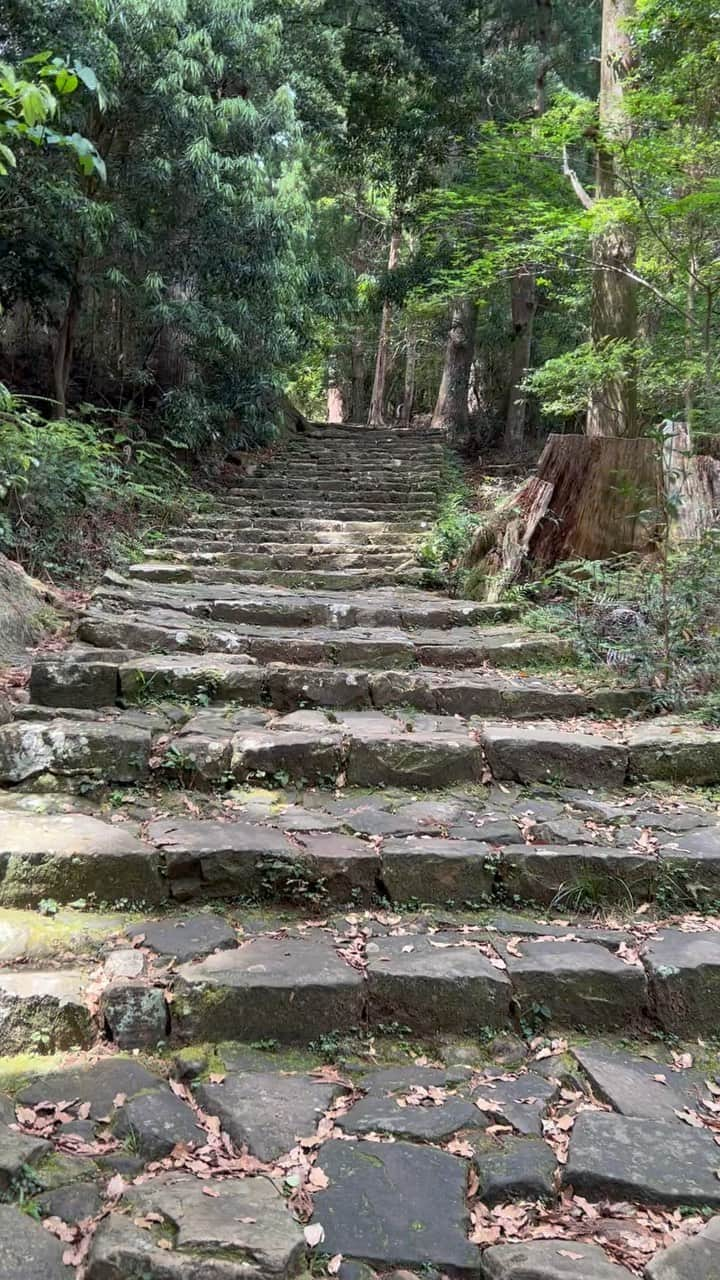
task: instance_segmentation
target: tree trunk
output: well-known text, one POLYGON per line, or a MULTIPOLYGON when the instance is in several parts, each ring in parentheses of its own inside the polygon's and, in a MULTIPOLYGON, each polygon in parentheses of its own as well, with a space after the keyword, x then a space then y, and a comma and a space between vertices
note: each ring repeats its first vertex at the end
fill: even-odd
POLYGON ((649 438, 622 438, 551 434, 539 461, 537 473, 478 531, 467 559, 468 567, 476 567, 477 577, 486 577, 488 598, 497 598, 523 571, 528 561, 536 574, 561 561, 573 559, 597 560, 632 551, 645 552, 657 545, 662 508, 661 471, 655 442, 649 438), (648 511, 657 513, 656 519, 648 519, 648 511))
POLYGON ((454 303, 450 330, 446 348, 444 367, 439 391, 431 423, 432 427, 447 429, 458 439, 468 431, 468 388, 475 347, 475 335, 477 320, 477 304, 468 298, 461 298, 454 303))
POLYGON ((522 448, 525 436, 528 397, 523 385, 530 366, 530 362, 534 320, 537 307, 536 273, 526 266, 515 272, 511 280, 511 307, 513 334, 511 358, 510 391, 505 430, 505 446, 510 453, 518 453, 522 448))
POLYGON ((343 390, 338 380, 337 363, 334 357, 329 360, 328 375, 327 406, 327 423, 332 424, 339 424, 344 422, 346 417, 345 410, 345 400, 343 390))
MULTIPOLYGON (((591 335, 593 344, 600 348, 607 342, 621 340, 633 343, 637 336, 637 286, 630 276, 635 260, 635 237, 627 225, 615 224, 597 236, 593 245, 593 272, 591 314, 591 335)), ((609 200, 618 193, 616 162, 611 143, 629 135, 629 123, 623 109, 623 79, 631 64, 631 43, 625 24, 635 13, 635 0, 603 0, 599 125, 601 134, 596 157, 596 197, 609 200)), ((628 376, 609 380, 592 393, 588 410, 586 431, 588 435, 633 435, 636 430, 637 391, 635 374, 633 369, 628 376)))
POLYGON ((400 421, 402 426, 406 428, 410 426, 413 412, 415 393, 416 367, 417 363, 417 336, 411 325, 406 330, 406 356, 405 377, 402 409, 400 421))
POLYGON ((53 358, 53 391, 56 404, 58 417, 65 418, 67 410, 67 394, 74 350, 75 335, 81 308, 82 294, 79 282, 75 281, 71 285, 65 310, 58 332, 53 358))
MULTIPOLYGON (((386 299, 383 306, 378 345, 374 379, 368 418, 369 426, 382 426, 386 424, 385 415, 385 391, 387 376, 390 365, 390 346, 393 306, 390 300, 386 299)), ((399 258, 402 235, 402 230, 399 222, 395 222, 392 230, 388 263, 388 272, 395 271, 399 258)))
POLYGON ((351 389, 350 404, 351 422, 358 424, 365 420, 366 412, 366 374, 364 344, 362 331, 358 329, 353 336, 351 351, 351 389))

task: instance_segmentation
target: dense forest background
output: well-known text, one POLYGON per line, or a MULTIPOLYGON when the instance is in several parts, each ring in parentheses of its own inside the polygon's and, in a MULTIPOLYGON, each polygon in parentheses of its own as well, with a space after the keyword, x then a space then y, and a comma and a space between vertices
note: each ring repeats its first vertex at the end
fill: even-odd
POLYGON ((0 479, 11 509, 0 529, 6 547, 27 560, 52 521, 42 505, 58 486, 80 504, 110 466, 113 488, 131 482, 138 503, 169 487, 172 466, 269 443, 295 407, 314 419, 443 424, 475 454, 499 445, 508 455, 536 457, 548 431, 619 437, 652 434, 665 419, 689 422, 705 453, 713 453, 718 390, 717 331, 720 189, 718 45, 713 5, 701 0, 289 0, 7 0, 2 44, 0 218, 0 378, 4 386, 0 479))

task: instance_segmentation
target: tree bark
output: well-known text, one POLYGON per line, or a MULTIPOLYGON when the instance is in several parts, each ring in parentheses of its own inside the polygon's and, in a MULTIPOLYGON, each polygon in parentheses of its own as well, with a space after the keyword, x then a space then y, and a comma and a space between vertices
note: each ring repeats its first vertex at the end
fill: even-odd
POLYGON ((530 267, 524 267, 515 272, 511 280, 511 309, 513 333, 511 356, 510 389, 505 432, 505 446, 510 453, 518 453, 524 444, 528 397, 523 386, 530 364, 534 320, 537 307, 537 294, 535 273, 530 267))
MULTIPOLYGON (((383 306, 375 368, 375 372, 368 419, 368 426, 386 426, 385 411, 385 391, 388 371, 390 366, 390 345, 393 308, 392 302, 386 298, 383 306)), ((388 272, 394 271, 398 264, 402 235, 401 225, 397 220, 392 228, 388 262, 388 272)))
MULTIPOLYGON (((635 260, 635 238, 626 224, 615 224, 596 237, 593 246, 593 272, 591 314, 591 337, 594 345, 601 348, 606 342, 621 340, 633 343, 637 336, 637 286, 630 276, 635 260)), ((613 142, 629 135, 629 123, 623 109, 623 79, 630 67, 632 54, 629 36, 624 24, 635 13, 635 0, 603 0, 600 97, 599 114, 600 138, 596 156, 596 198, 609 199, 617 194, 618 184, 613 142)), ((588 435, 632 435, 636 432, 637 398, 636 376, 633 369, 627 377, 610 379, 592 393, 588 410, 586 430, 588 435)))
POLYGON ((535 475, 478 531, 467 559, 468 567, 480 567, 479 577, 485 577, 487 598, 497 598, 508 585, 522 574, 528 562, 536 574, 561 561, 572 559, 602 559, 632 551, 645 552, 658 545, 662 505, 661 470, 654 441, 649 438, 616 438, 550 434, 535 475), (657 520, 647 520, 647 511, 657 512, 657 520))
POLYGON ((337 363, 334 357, 329 361, 328 374, 327 407, 327 423, 332 424, 339 424, 344 422, 346 418, 344 393, 338 379, 337 368, 337 363))
POLYGON ((477 304, 469 298, 460 298, 454 303, 441 383, 431 423, 432 427, 446 429, 458 438, 468 431, 468 392, 470 373, 474 356, 477 319, 477 304))
POLYGON ((412 417, 414 404, 417 358, 417 336, 411 325, 406 328, 406 354, 405 377, 402 410, 400 419, 402 427, 409 428, 412 417))
POLYGON ((350 404, 351 422, 358 424, 365 420, 366 412, 366 373, 364 343, 362 331, 358 330, 353 336, 351 350, 351 387, 350 404))
POLYGON ((76 280, 71 285, 63 317, 59 328, 53 355, 53 390, 59 418, 65 418, 67 410, 67 394, 74 351, 75 336, 81 309, 82 293, 80 283, 76 280))

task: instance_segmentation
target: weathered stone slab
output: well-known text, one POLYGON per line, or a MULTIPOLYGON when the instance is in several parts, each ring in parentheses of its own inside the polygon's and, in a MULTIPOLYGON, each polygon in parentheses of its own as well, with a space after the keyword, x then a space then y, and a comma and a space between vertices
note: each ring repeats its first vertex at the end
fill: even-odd
POLYGON ((260 731, 240 734, 233 738, 230 768, 233 776, 239 780, 262 776, 271 778, 281 773, 295 780, 333 782, 340 769, 342 756, 342 744, 340 735, 330 733, 318 734, 285 730, 277 733, 260 731))
POLYGON ((362 707, 370 705, 370 675, 362 670, 350 670, 315 668, 304 668, 271 666, 266 673, 270 704, 281 710, 294 710, 299 704, 337 708, 362 707))
POLYGON ((655 1256, 646 1266, 644 1274, 647 1280, 713 1280, 720 1275, 720 1217, 714 1217, 698 1235, 678 1242, 659 1252, 655 1256))
POLYGON ((397 1021, 418 1030, 476 1033, 480 1027, 499 1027, 504 1025, 509 1015, 511 988, 506 974, 495 968, 479 950, 471 945, 459 945, 453 935, 404 935, 373 939, 367 946, 369 1015, 371 1023, 397 1021))
POLYGON ((116 720, 76 722, 58 718, 47 724, 18 721, 0 727, 0 783, 9 784, 20 783, 45 772, 64 776, 95 776, 107 781, 122 783, 135 783, 147 775, 151 741, 149 731, 116 720))
POLYGON ((0 866, 6 870, 0 886, 0 905, 29 906, 47 896, 63 903, 91 897, 103 902, 117 901, 156 902, 164 895, 159 873, 159 859, 155 850, 119 827, 82 814, 64 814, 46 815, 0 811, 0 866))
POLYGON ((302 1270, 306 1252, 302 1229, 289 1213, 279 1192, 264 1178, 230 1179, 216 1182, 212 1188, 218 1195, 208 1196, 202 1192, 206 1184, 189 1174, 165 1175, 127 1193, 134 1217, 158 1214, 163 1220, 149 1230, 139 1227, 128 1217, 113 1213, 101 1223, 93 1242, 87 1280, 126 1280, 131 1276, 147 1276, 164 1280, 256 1280, 288 1280, 302 1270), (168 1235, 174 1244, 170 1256, 159 1245, 168 1235))
POLYGON ((497 1072, 489 1070, 486 1078, 480 1077, 473 1094, 492 1104, 493 1110, 488 1112, 494 1123, 509 1124, 522 1135, 539 1136, 542 1131, 542 1119, 549 1105, 557 1096, 558 1088, 556 1083, 548 1081, 532 1071, 520 1075, 514 1080, 496 1080, 497 1072))
POLYGON ((0 1274, 4 1280, 72 1280, 72 1270, 64 1265, 62 1259, 65 1246, 29 1216, 16 1207, 0 1204, 0 1274))
POLYGON ((45 1140, 18 1132, 2 1124, 0 1128, 0 1193, 7 1192, 22 1171, 24 1166, 34 1166, 46 1155, 53 1151, 51 1144, 45 1140))
POLYGON ((315 1221, 322 1223, 326 1235, 321 1249, 329 1254, 342 1253, 345 1258, 364 1261, 384 1272, 395 1267, 412 1268, 430 1263, 440 1271, 459 1276, 477 1276, 480 1266, 480 1252, 467 1241, 468 1217, 466 1202, 467 1163, 434 1148, 401 1143, 328 1142, 322 1150, 318 1163, 329 1179, 329 1188, 315 1197, 315 1221))
POLYGON ((507 727, 485 725, 482 734, 482 742, 488 764, 495 778, 526 782, 557 780, 569 785, 618 787, 624 783, 627 766, 627 752, 625 748, 600 736, 570 733, 542 728, 507 727))
POLYGON ((625 1268, 612 1262, 599 1246, 568 1239, 541 1240, 494 1246, 484 1252, 482 1265, 484 1280, 631 1280, 631 1273, 625 1268))
POLYGON ((606 1030, 641 1025, 647 1013, 648 997, 646 978, 642 967, 626 964, 604 947, 594 943, 576 942, 546 942, 525 940, 518 945, 521 957, 509 953, 501 946, 515 993, 523 1009, 530 1010, 533 1005, 546 1009, 552 1022, 567 1027, 606 1030))
POLYGON ((141 945, 164 957, 173 957, 179 964, 206 956, 217 950, 231 949, 237 946, 237 938, 235 932, 222 917, 207 913, 184 918, 141 922, 126 928, 127 937, 141 941, 141 945))
POLYGON ((675 1113, 687 1107, 696 1110, 699 1098, 706 1094, 702 1075, 693 1071, 675 1071, 660 1063, 597 1043, 572 1047, 573 1055, 592 1085, 593 1091, 600 1100, 607 1102, 620 1114, 647 1119, 682 1123, 675 1113))
POLYGON ((563 1183, 589 1199, 629 1200, 644 1204, 720 1206, 720 1181, 717 1176, 718 1150, 711 1131, 668 1122, 632 1118, 599 1112, 582 1112, 577 1118, 572 1132, 568 1161, 563 1174, 563 1183))
POLYGON ((122 1049, 153 1048, 167 1039, 169 1023, 169 1011, 163 990, 140 981, 117 981, 107 986, 101 994, 100 1011, 110 1038, 122 1049))
POLYGON ((120 665, 118 672, 120 692, 124 702, 130 703, 139 701, 202 696, 210 702, 232 702, 257 706, 262 702, 263 684, 263 670, 246 658, 210 654, 202 658, 176 656, 148 655, 138 660, 120 665))
POLYGON ((322 1115, 343 1092, 342 1087, 301 1076, 269 1072, 254 1072, 243 1074, 229 1074, 221 1084, 199 1083, 194 1090, 202 1110, 219 1117, 223 1128, 238 1145, 247 1144, 250 1153, 265 1162, 271 1162, 294 1147, 299 1139, 312 1136, 322 1115))
POLYGON ((228 893, 239 896, 249 896, 258 886, 257 864, 263 857, 292 859, 297 851, 287 836, 274 828, 241 822, 222 822, 195 820, 159 820, 148 825, 148 838, 164 851, 168 879, 174 896, 185 897, 204 892, 219 896, 228 893))
POLYGON ((591 899, 628 906, 649 896, 657 879, 658 867, 656 859, 648 854, 610 847, 566 844, 556 848, 551 845, 514 845, 504 849, 499 874, 508 891, 524 901, 552 904, 561 893, 562 910, 582 909, 590 904, 591 899))
MULTIPOLYGON (((288 868, 288 889, 290 898, 302 901, 302 887, 299 899, 295 885, 299 874, 302 882, 308 881, 310 890, 319 899, 342 903, 351 902, 369 904, 377 890, 377 883, 380 870, 380 858, 376 848, 365 841, 332 834, 314 834, 310 836, 297 835, 298 846, 288 868)), ((280 882, 278 888, 282 897, 282 868, 275 863, 274 874, 279 874, 280 882)))
POLYGON ((390 899, 395 902, 407 902, 412 900, 431 903, 453 903, 459 906, 466 902, 479 902, 490 895, 495 877, 495 869, 489 844, 467 840, 448 840, 436 838, 413 838, 405 840, 385 840, 382 854, 382 879, 390 899))
POLYGON ((446 734, 414 733, 385 738, 353 739, 350 744, 347 772, 348 782, 358 786, 386 785, 400 787, 441 788, 461 782, 475 782, 480 780, 482 772, 482 757, 478 744, 468 736, 461 734, 454 738, 446 734))
POLYGON ((102 1200, 98 1187, 91 1183, 80 1183, 66 1185, 37 1195, 34 1199, 43 1217, 58 1217, 69 1224, 74 1224, 96 1215, 101 1208, 102 1200))
POLYGON ((630 727, 627 736, 629 755, 629 770, 632 777, 692 784, 697 786, 712 785, 720 781, 720 734, 716 731, 691 722, 659 718, 649 722, 630 727))
POLYGON ((556 1157, 550 1147, 538 1138, 529 1138, 504 1135, 498 1140, 478 1144, 474 1164, 479 1181, 478 1193, 484 1204, 492 1205, 513 1200, 533 1200, 552 1201, 556 1195, 555 1177, 557 1169, 556 1157))
POLYGON ((138 1060, 117 1055, 86 1066, 42 1075, 22 1089, 17 1096, 19 1102, 33 1107, 42 1101, 65 1102, 78 1098, 90 1103, 92 1119, 99 1120, 112 1114, 114 1100, 119 1094, 129 1098, 143 1091, 164 1087, 163 1082, 153 1075, 138 1060))
POLYGON ((715 1034, 720 1016, 720 934, 713 931, 687 933, 674 929, 662 929, 648 944, 645 957, 654 1012, 663 1028, 667 1031, 684 1036, 715 1034))
POLYGON ((31 671, 30 692, 32 701, 41 705, 80 708, 107 707, 115 705, 119 693, 117 661, 89 660, 77 661, 68 656, 60 659, 34 660, 31 671))
POLYGON ((27 969, 18 973, 0 972, 0 1054, 25 1053, 35 1036, 39 1045, 47 1052, 54 1052, 74 1047, 88 1047, 95 1035, 90 1014, 83 995, 86 977, 82 972, 65 970, 31 971, 27 969))
POLYGON ((123 1139, 132 1139, 136 1150, 147 1160, 158 1160, 169 1154, 178 1142, 189 1147, 204 1145, 208 1137, 198 1125, 193 1110, 167 1089, 158 1089, 148 1093, 141 1093, 127 1101, 117 1113, 113 1126, 115 1135, 123 1139))
POLYGON ((184 965, 178 970, 175 1001, 173 1005, 173 1036, 186 1042, 191 1039, 241 1039, 249 1041, 269 1038, 288 1043, 307 1043, 326 1031, 345 1030, 360 1023, 364 996, 362 975, 343 961, 328 940, 259 938, 235 951, 217 953, 194 965, 184 965))

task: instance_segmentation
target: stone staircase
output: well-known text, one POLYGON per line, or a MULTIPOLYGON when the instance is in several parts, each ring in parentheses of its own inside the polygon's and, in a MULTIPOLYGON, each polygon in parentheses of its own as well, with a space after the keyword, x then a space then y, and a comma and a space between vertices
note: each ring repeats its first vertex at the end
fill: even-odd
POLYGON ((713 1279, 720 1261, 717 1036, 720 1001, 720 829, 711 788, 720 781, 720 736, 687 721, 630 718, 648 708, 646 692, 578 682, 567 642, 523 625, 517 607, 451 600, 425 589, 415 552, 440 503, 446 448, 432 433, 319 427, 298 436, 203 514, 98 588, 69 649, 34 661, 30 699, 0 736, 0 1280, 287 1280, 305 1270, 357 1280, 388 1273, 517 1280, 713 1279))

